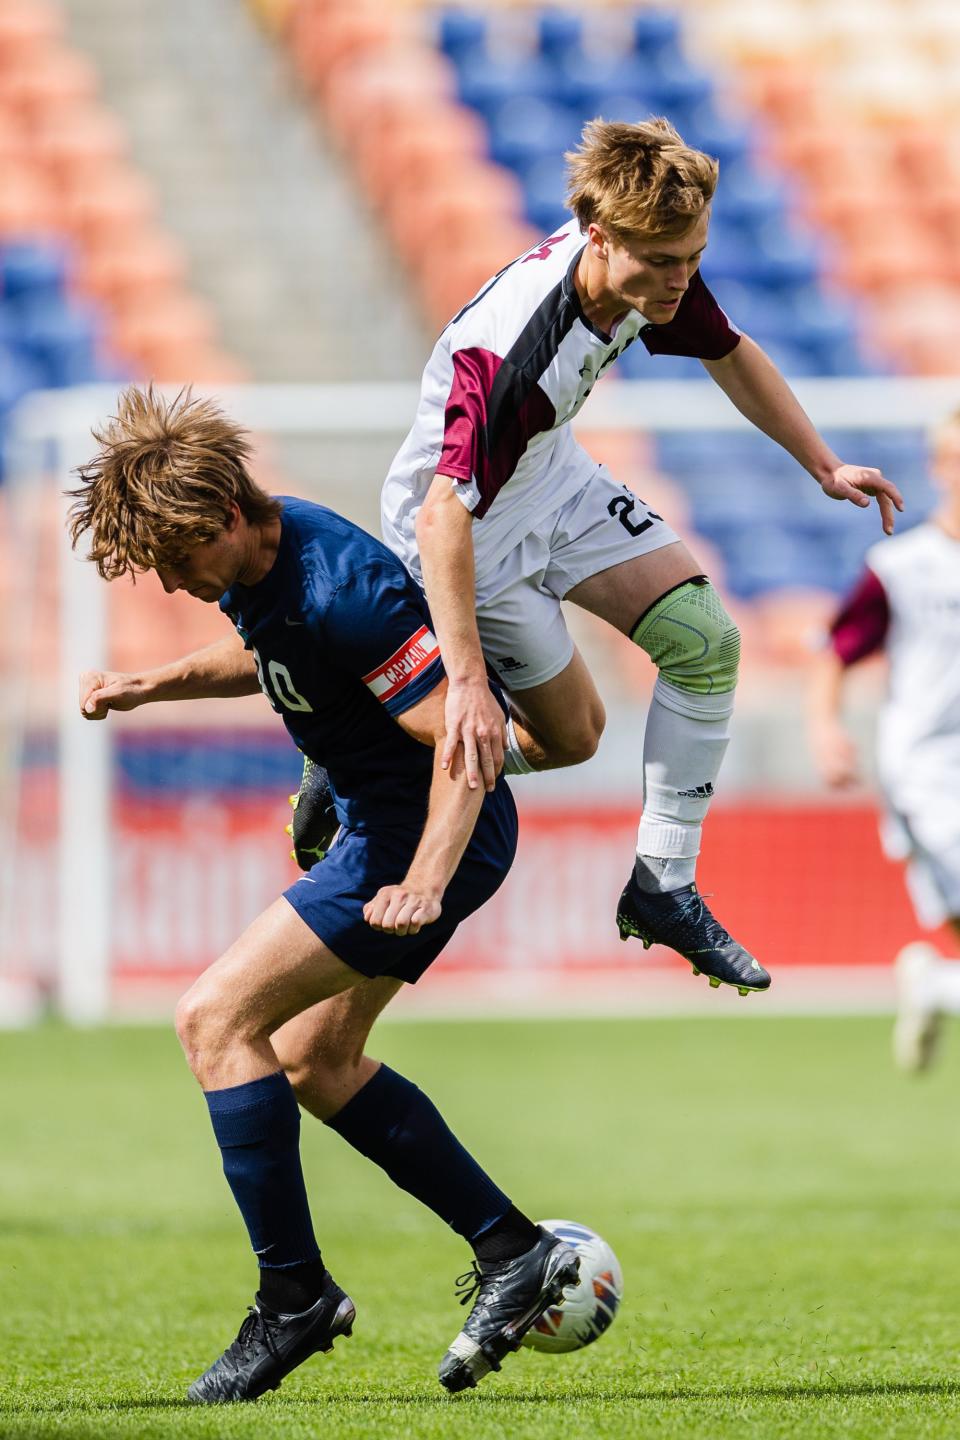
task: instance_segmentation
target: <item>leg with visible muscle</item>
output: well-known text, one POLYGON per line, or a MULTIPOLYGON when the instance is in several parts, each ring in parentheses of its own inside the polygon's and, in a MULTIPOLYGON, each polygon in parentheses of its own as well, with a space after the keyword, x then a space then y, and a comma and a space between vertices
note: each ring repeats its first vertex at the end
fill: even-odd
POLYGON ((566 667, 552 679, 531 688, 508 692, 511 712, 507 727, 508 741, 504 769, 506 774, 520 774, 581 764, 596 752, 605 723, 605 709, 581 654, 575 649, 566 667))

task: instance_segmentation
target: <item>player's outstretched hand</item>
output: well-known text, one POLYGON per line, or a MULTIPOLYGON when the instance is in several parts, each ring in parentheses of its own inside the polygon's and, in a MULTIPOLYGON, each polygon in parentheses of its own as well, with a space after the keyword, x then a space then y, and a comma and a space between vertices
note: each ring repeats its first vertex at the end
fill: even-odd
POLYGON ((469 788, 476 789, 481 779, 487 791, 493 791, 503 763, 506 734, 503 712, 485 678, 481 681, 449 682, 445 703, 445 735, 441 761, 443 769, 449 769, 458 746, 462 745, 464 764, 469 788))
POLYGON ((146 698, 140 676, 118 672, 86 671, 81 674, 79 685, 79 698, 81 714, 87 720, 102 720, 111 710, 129 711, 144 703, 146 698))
POLYGON ((417 934, 423 926, 434 922, 441 915, 441 903, 439 898, 418 892, 403 885, 389 885, 381 888, 373 899, 365 904, 363 910, 364 919, 373 929, 398 935, 417 934))
POLYGON ((881 514, 883 532, 888 535, 894 532, 895 512, 904 510, 904 504, 901 494, 895 485, 884 477, 881 471, 874 468, 841 463, 827 480, 820 482, 824 493, 832 499, 846 500, 864 508, 869 507, 871 496, 876 498, 881 514))

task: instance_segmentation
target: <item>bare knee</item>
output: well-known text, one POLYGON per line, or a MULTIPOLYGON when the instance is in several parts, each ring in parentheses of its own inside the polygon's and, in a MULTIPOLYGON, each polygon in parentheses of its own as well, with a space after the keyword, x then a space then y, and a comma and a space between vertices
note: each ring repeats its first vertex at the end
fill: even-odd
POLYGON ((237 1017, 223 997, 199 980, 179 1000, 175 1013, 175 1026, 177 1035, 192 1071, 198 1075, 204 1057, 222 1053, 239 1034, 237 1017))
POLYGON ((597 699, 590 707, 577 716, 558 733, 547 737, 545 747, 549 763, 557 767, 577 765, 590 759, 596 753, 605 725, 606 717, 602 703, 597 699))

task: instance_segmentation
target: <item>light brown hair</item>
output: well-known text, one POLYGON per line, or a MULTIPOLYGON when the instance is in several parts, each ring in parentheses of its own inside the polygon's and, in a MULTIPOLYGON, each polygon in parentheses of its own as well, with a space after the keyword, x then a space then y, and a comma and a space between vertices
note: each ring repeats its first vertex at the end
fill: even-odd
POLYGON ((249 474, 250 442, 244 429, 228 419, 212 400, 195 399, 187 387, 170 400, 153 389, 131 386, 120 395, 116 415, 92 435, 100 447, 91 462, 76 468, 82 485, 68 493, 75 498, 69 513, 69 531, 73 547, 88 529, 91 533, 90 557, 105 580, 177 562, 193 546, 213 540, 224 530, 232 501, 251 524, 263 524, 279 515, 282 505, 258 486, 249 474))
POLYGON ((579 148, 566 154, 568 180, 567 202, 584 232, 592 221, 621 243, 637 236, 672 238, 682 235, 696 223, 714 196, 719 168, 717 160, 687 145, 667 119, 655 118, 635 124, 594 119, 585 126, 579 148))

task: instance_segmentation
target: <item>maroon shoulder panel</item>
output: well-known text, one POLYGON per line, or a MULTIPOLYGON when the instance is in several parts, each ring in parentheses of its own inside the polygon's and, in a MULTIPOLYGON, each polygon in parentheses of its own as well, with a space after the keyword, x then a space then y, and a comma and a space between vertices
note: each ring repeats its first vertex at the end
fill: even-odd
POLYGON ((890 625, 890 610, 886 591, 876 574, 867 568, 854 588, 843 602, 830 627, 830 641, 835 652, 844 665, 850 665, 882 648, 890 625))

